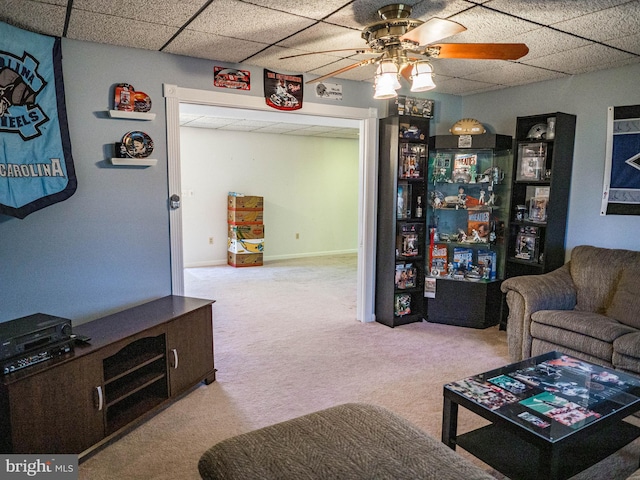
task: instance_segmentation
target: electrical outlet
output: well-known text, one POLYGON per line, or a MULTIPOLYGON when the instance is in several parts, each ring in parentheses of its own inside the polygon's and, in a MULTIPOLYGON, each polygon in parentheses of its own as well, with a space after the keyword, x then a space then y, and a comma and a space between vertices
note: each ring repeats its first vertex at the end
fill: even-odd
POLYGON ((213 237, 209 237, 209 244, 213 245, 214 243, 214 239, 213 237))
POLYGON ((295 236, 296 239, 299 239, 299 233, 296 233, 295 236))

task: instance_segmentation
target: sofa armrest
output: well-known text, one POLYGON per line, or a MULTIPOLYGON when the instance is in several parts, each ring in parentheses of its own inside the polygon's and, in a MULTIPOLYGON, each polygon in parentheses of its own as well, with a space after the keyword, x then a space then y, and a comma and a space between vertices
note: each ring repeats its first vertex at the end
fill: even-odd
POLYGON ((509 354, 512 361, 518 361, 531 356, 531 344, 532 340, 530 332, 531 315, 540 310, 574 310, 576 303, 576 289, 570 274, 569 263, 549 273, 538 275, 529 275, 509 278, 502 283, 501 289, 506 295, 506 301, 509 308, 507 331, 509 354))

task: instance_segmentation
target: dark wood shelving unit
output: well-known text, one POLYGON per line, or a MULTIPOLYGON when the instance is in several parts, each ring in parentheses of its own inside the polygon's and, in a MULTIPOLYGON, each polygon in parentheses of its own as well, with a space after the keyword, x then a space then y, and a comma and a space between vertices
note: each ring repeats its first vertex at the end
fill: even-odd
MULTIPOLYGON (((505 270, 505 278, 546 273, 562 266, 565 262, 565 246, 567 230, 567 219, 571 186, 571 174, 576 127, 576 115, 560 112, 548 113, 517 118, 516 123, 515 153, 516 157, 513 163, 513 187, 511 191, 511 203, 509 237, 509 245, 505 270), (543 221, 540 216, 535 222, 531 217, 531 202, 541 190, 547 194, 543 221), (536 126, 546 126, 549 119, 556 119, 551 138, 548 130, 537 138, 532 138, 531 132, 536 130, 536 126), (531 160, 535 164, 531 172, 526 171, 531 160), (522 254, 523 244, 527 244, 526 249, 531 252, 522 254)), ((506 328, 509 310, 503 297, 500 327, 506 328)))
POLYGON ((505 278, 522 275, 547 273, 565 264, 565 247, 568 206, 571 184, 576 116, 559 112, 516 118, 516 142, 510 219, 511 223, 505 278), (536 239, 535 250, 529 259, 518 257, 518 239, 521 234, 531 230, 536 239), (532 198, 536 198, 534 192, 544 190, 548 193, 543 220, 534 221, 530 215, 532 198), (555 118, 554 138, 548 138, 548 132, 539 138, 528 138, 530 131, 538 125, 546 125, 549 118, 555 118), (527 158, 534 159, 540 158, 542 163, 534 167, 530 179, 521 174, 527 167, 527 158), (523 206, 523 215, 518 214, 518 206, 523 206), (530 152, 539 150, 540 154, 530 152))
MULTIPOLYGON (((112 435, 121 431, 127 427, 132 423, 166 402, 166 396, 162 393, 154 394, 153 389, 148 389, 143 393, 139 392, 130 396, 124 401, 119 402, 116 407, 107 410, 105 435, 112 435)), ((157 386, 160 391, 164 386, 157 386)))
POLYGON ((116 354, 104 359, 103 363, 104 367, 104 376, 105 382, 112 381, 146 365, 147 364, 165 356, 166 346, 164 334, 154 337, 145 337, 129 344, 116 354))
MULTIPOLYGON (((526 275, 534 275, 546 273, 561 267, 565 262, 565 249, 568 211, 574 148, 576 116, 561 112, 519 117, 516 122, 515 155, 510 217, 509 240, 504 278, 526 275), (544 214, 532 218, 531 202, 537 203, 537 198, 544 198, 544 214), (537 126, 546 126, 546 133, 535 136, 537 126), (555 119, 552 136, 548 133, 552 130, 548 125, 549 119, 555 119), (536 192, 543 192, 542 197, 536 196, 536 192)), ((506 328, 508 313, 508 306, 503 298, 501 321, 501 328, 506 328)))
POLYGON ((90 345, 77 345, 74 352, 54 360, 40 363, 0 378, 0 452, 27 454, 78 454, 81 460, 134 426, 202 381, 209 383, 215 380, 213 353, 212 301, 178 296, 168 296, 73 328, 75 334, 91 337, 90 345))
MULTIPOLYGON (((109 384, 105 384, 105 404, 107 409, 130 396, 140 391, 161 379, 166 379, 166 368, 159 369, 152 365, 153 369, 139 370, 127 377, 120 377, 127 382, 114 382, 109 384)), ((165 394, 166 399, 169 394, 165 394)))
POLYGON ((426 250, 426 177, 428 152, 429 118, 399 115, 380 119, 378 214, 375 317, 377 321, 391 327, 425 320, 423 300, 426 250), (411 277, 411 283, 397 283, 396 278, 400 271, 411 277))
POLYGON ((126 376, 137 370, 142 368, 159 360, 165 360, 166 358, 164 353, 154 355, 150 358, 147 359, 141 358, 139 362, 131 362, 131 366, 127 367, 124 371, 115 375, 108 375, 106 369, 104 374, 105 382, 105 386, 120 379, 121 378, 126 376))

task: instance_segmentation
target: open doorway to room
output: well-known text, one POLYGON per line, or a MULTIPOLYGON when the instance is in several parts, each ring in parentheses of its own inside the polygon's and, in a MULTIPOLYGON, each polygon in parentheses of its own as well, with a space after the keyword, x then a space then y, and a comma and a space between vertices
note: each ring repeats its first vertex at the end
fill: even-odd
POLYGON ((274 112, 257 119, 250 110, 230 109, 188 104, 180 104, 180 134, 184 268, 227 264, 227 194, 233 192, 264 197, 265 204, 263 225, 265 242, 264 261, 357 252, 358 236, 359 130, 358 120, 328 119, 309 117, 295 123, 287 116, 274 112))
MULTIPOLYGON (((275 112, 267 108, 261 98, 186 89, 165 84, 165 95, 167 107, 168 155, 169 163, 169 196, 182 194, 180 150, 181 136, 179 122, 181 105, 217 107, 231 109, 238 115, 243 115, 242 110, 250 110, 250 115, 253 120, 260 120, 267 114, 278 115, 278 122, 291 122, 296 124, 317 122, 321 125, 331 125, 342 128, 358 128, 359 133, 358 166, 357 192, 357 202, 358 206, 357 223, 358 227, 357 238, 356 318, 361 321, 373 321, 375 230, 375 208, 377 148, 377 111, 373 109, 361 109, 349 107, 338 107, 308 104, 306 114, 275 112), (293 115, 287 119, 282 115, 293 115)), ((173 208, 170 212, 173 294, 184 294, 184 246, 182 208, 173 208)), ((282 148, 283 155, 287 154, 287 148, 282 148)), ((189 189, 186 185, 186 195, 190 195, 189 189)), ((217 239, 226 243, 226 234, 224 239, 217 239)), ((189 201, 189 196, 182 201, 189 201)), ((214 246, 217 241, 214 235, 214 246)))
POLYGON ((283 311, 304 310, 303 304, 314 304, 333 315, 336 307, 333 301, 325 301, 339 293, 343 303, 351 304, 355 312, 358 232, 359 130, 358 120, 330 119, 307 117, 294 123, 285 115, 268 112, 257 119, 251 111, 189 104, 180 104, 181 198, 185 295, 218 299, 217 311, 233 317, 242 316, 246 306, 242 301, 230 307, 229 300, 242 292, 253 300, 273 298, 283 311), (238 226, 249 229, 249 236, 262 231, 264 251, 253 250, 258 245, 252 238, 240 243, 250 250, 233 258, 232 263, 265 258, 260 267, 234 269, 228 266, 227 196, 230 191, 264 197, 263 224, 238 226))

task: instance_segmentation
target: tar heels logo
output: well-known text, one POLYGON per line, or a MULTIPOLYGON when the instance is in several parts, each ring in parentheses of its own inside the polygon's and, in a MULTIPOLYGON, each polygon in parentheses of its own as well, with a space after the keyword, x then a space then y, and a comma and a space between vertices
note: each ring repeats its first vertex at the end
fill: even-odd
POLYGON ((18 133, 25 141, 42 135, 39 127, 49 119, 37 103, 37 96, 47 84, 38 72, 39 63, 32 56, 25 52, 22 58, 0 50, 0 132, 18 133))

